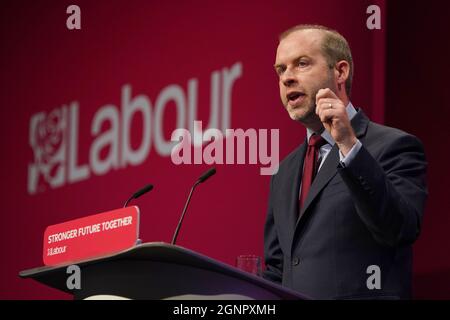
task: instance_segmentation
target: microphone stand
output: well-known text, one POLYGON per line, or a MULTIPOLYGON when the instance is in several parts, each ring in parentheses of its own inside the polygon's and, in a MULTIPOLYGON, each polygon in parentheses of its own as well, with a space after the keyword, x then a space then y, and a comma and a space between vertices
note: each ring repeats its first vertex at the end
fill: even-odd
POLYGON ((186 202, 181 216, 173 237, 171 244, 174 245, 175 245, 178 235, 180 229, 185 215, 186 211, 191 199, 193 192, 197 185, 199 185, 201 182, 199 179, 192 187, 189 194, 188 198, 186 202))

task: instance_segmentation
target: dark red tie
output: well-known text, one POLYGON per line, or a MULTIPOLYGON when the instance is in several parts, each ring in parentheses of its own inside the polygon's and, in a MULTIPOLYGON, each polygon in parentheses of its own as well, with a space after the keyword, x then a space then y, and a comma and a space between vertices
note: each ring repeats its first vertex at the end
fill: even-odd
POLYGON ((299 200, 300 210, 302 208, 312 183, 318 170, 318 156, 320 147, 328 142, 319 135, 315 134, 310 137, 305 157, 300 196, 299 200))

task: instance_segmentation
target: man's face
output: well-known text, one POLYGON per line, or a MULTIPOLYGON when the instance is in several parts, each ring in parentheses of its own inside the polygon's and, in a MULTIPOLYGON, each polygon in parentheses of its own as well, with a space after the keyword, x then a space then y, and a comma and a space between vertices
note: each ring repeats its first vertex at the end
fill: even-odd
POLYGON ((318 90, 324 88, 329 88, 335 92, 336 85, 334 81, 333 70, 329 68, 326 60, 321 51, 321 44, 323 33, 321 30, 299 30, 290 34, 279 43, 276 56, 275 69, 279 77, 280 94, 282 102, 292 119, 301 122, 307 126, 316 126, 321 123, 315 112, 315 101, 318 90))

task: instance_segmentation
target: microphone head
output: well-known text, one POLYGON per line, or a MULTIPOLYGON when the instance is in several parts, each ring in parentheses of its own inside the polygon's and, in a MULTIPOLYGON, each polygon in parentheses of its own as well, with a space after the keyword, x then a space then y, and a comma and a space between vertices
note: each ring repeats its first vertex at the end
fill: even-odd
POLYGON ((136 199, 146 193, 152 190, 153 189, 153 185, 151 184, 149 184, 147 185, 135 193, 133 194, 133 198, 136 199))
POLYGON ((199 183, 203 183, 205 181, 209 178, 216 173, 216 169, 214 168, 212 168, 210 169, 203 174, 198 180, 199 183))

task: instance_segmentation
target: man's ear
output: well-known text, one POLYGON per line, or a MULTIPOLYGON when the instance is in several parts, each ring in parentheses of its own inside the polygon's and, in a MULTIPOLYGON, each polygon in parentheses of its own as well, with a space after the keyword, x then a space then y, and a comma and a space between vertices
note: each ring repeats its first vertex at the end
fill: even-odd
POLYGON ((345 83, 348 78, 350 70, 350 66, 348 62, 344 60, 340 60, 342 61, 337 62, 335 66, 335 75, 338 86, 341 87, 343 84, 345 87, 345 83))

